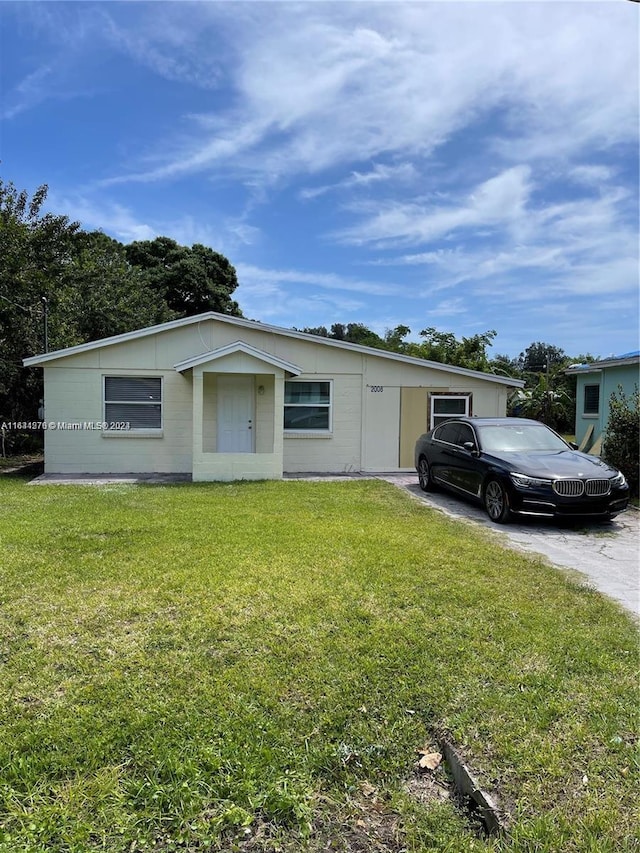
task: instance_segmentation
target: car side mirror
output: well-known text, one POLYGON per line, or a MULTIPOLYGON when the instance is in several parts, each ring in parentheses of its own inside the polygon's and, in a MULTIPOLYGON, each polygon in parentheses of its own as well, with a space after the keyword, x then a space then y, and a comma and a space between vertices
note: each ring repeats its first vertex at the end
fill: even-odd
POLYGON ((463 443, 463 447, 473 455, 477 455, 477 448, 474 442, 472 441, 467 441, 463 443))

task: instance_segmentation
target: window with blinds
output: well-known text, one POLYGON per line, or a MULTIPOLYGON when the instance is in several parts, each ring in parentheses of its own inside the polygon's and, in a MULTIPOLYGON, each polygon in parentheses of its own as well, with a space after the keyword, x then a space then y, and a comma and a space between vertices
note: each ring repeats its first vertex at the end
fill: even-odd
POLYGON ((109 424, 127 422, 130 430, 157 430, 162 428, 162 381, 160 377, 104 377, 104 390, 105 422, 109 424))

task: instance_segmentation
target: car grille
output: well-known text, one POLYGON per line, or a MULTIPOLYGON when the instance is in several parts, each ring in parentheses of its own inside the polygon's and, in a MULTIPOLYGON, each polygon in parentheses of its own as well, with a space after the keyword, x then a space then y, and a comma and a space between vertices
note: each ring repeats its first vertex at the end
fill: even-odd
POLYGON ((610 481, 605 479, 594 479, 592 480, 587 480, 586 485, 586 494, 592 496, 604 496, 610 493, 610 481))
POLYGON ((609 494, 610 490, 610 481, 605 479, 593 479, 584 481, 576 479, 566 479, 554 481, 553 486, 554 491, 559 495, 565 497, 578 497, 585 493, 589 496, 596 497, 600 497, 609 494))

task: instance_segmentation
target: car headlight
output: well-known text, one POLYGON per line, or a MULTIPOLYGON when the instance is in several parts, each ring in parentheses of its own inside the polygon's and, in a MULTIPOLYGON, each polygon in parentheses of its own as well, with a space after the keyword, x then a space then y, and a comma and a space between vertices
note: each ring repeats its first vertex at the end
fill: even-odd
POLYGON ((533 477, 519 473, 510 473, 510 477, 515 486, 520 489, 524 489, 540 487, 551 487, 551 480, 547 479, 533 477))
POLYGON ((612 478, 611 483, 612 487, 620 488, 628 485, 625 477, 622 472, 618 472, 616 476, 612 478))

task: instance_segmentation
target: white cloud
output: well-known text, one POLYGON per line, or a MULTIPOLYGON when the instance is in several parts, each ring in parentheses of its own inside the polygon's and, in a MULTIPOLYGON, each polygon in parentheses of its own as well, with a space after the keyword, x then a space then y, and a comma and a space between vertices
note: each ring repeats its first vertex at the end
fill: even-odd
MULTIPOLYGON (((538 158, 578 157, 592 145, 604 149, 638 137, 638 48, 628 36, 639 24, 632 4, 357 3, 353 4, 213 3, 190 5, 188 16, 180 3, 119 4, 43 10, 39 26, 64 37, 66 60, 56 51, 55 76, 66 74, 70 96, 77 86, 72 59, 109 49, 122 53, 163 78, 197 87, 209 95, 210 109, 189 110, 175 122, 175 133, 158 133, 155 142, 139 152, 137 162, 124 162, 99 185, 159 181, 200 173, 225 177, 232 174, 257 187, 302 175, 316 175, 333 168, 349 172, 347 178, 301 191, 302 198, 318 197, 334 189, 351 190, 416 179, 426 192, 436 185, 432 171, 414 166, 422 158, 433 158, 454 135, 485 122, 477 153, 490 143, 502 185, 484 187, 490 198, 475 199, 488 221, 492 203, 518 203, 507 194, 525 189, 517 171, 538 158), (215 99, 215 88, 224 84, 230 96, 222 103, 215 99)), ((45 62, 8 96, 10 115, 64 89, 45 62)), ((466 214, 441 210, 423 222, 425 233, 438 233, 483 216, 470 200, 466 214)), ((402 229, 416 211, 409 207, 380 211, 380 231, 402 229)), ((574 168, 574 180, 596 180, 595 165, 574 168)))
POLYGON ((452 299, 439 302, 434 306, 429 308, 429 320, 446 317, 447 318, 457 315, 464 315, 468 313, 468 305, 462 297, 457 297, 452 299))
POLYGON ((52 71, 51 65, 45 64, 29 74, 15 86, 9 97, 5 97, 8 104, 0 116, 4 120, 9 120, 41 103, 47 97, 52 71))
POLYGON ((365 188, 387 182, 393 182, 395 187, 414 181, 418 178, 418 172, 412 163, 403 163, 396 165, 388 165, 377 163, 367 172, 352 171, 349 176, 336 183, 301 190, 299 196, 304 199, 313 199, 332 191, 340 191, 361 188, 365 188))
POLYGON ((457 204, 424 206, 413 203, 389 203, 366 221, 333 234, 343 243, 387 245, 401 243, 430 242, 461 229, 477 229, 487 226, 511 226, 522 217, 531 188, 529 180, 531 170, 525 166, 519 166, 507 170, 483 182, 457 204))
POLYGON ((612 167, 598 164, 584 164, 575 167, 570 170, 568 174, 569 178, 579 184, 583 184, 587 186, 600 186, 608 182, 615 175, 615 171, 612 167))
MULTIPOLYGON (((159 180, 169 176, 221 169, 228 163, 269 183, 285 176, 315 173, 358 160, 363 163, 388 154, 428 155, 472 122, 499 113, 509 135, 495 135, 493 145, 503 158, 518 162, 580 151, 593 142, 604 148, 637 136, 637 50, 611 50, 611 44, 628 43, 627 32, 637 25, 633 10, 610 4, 479 4, 400 3, 324 5, 320 4, 249 4, 234 19, 226 3, 199 6, 190 37, 185 35, 205 69, 205 45, 222 20, 235 57, 226 68, 235 96, 225 110, 212 112, 214 127, 207 131, 205 122, 192 126, 177 148, 160 141, 166 160, 158 167, 129 174, 130 180, 159 180)), ((154 31, 145 33, 144 49, 133 48, 144 62, 166 39, 166 28, 174 26, 175 12, 156 4, 154 31)), ((155 70, 192 80, 196 71, 177 62, 168 71, 163 65, 155 70)), ((140 34, 129 32, 121 38, 137 45, 140 34)))
POLYGON ((239 284, 234 296, 242 305, 244 316, 289 327, 304 327, 331 324, 341 317, 351 319, 366 308, 367 301, 350 295, 348 287, 343 294, 338 281, 334 279, 328 286, 324 276, 311 276, 293 271, 281 272, 240 264, 236 266, 239 284), (306 285, 322 281, 319 292, 315 291, 306 285), (329 294, 322 293, 325 289, 329 290, 329 294))
POLYGON ((97 203, 86 198, 70 197, 63 197, 54 193, 49 195, 48 205, 51 209, 64 210, 71 219, 79 221, 85 230, 103 230, 122 242, 128 243, 137 240, 146 240, 153 239, 162 233, 146 222, 140 220, 128 209, 124 205, 117 203, 97 203))
POLYGON ((366 308, 362 321, 373 328, 390 309, 455 319, 458 324, 530 310, 538 328, 562 329, 580 307, 580 327, 595 332, 613 297, 632 307, 637 297, 637 188, 628 154, 638 137, 638 16, 632 3, 210 3, 184 4, 23 4, 50 35, 50 46, 4 96, 8 118, 16 118, 48 99, 78 95, 78 81, 104 84, 108 77, 88 73, 111 62, 132 61, 145 70, 136 83, 147 87, 149 78, 186 98, 167 99, 166 122, 149 122, 148 136, 122 112, 122 132, 90 173, 107 177, 88 190, 68 191, 57 207, 126 241, 167 234, 182 243, 202 242, 228 253, 259 241, 269 247, 272 269, 237 262, 243 311, 266 318, 290 318, 290 325, 325 323, 342 310, 347 321, 366 308), (326 272, 340 264, 368 263, 375 252, 381 265, 397 264, 398 280, 326 272), (304 260, 281 261, 299 232, 310 255, 304 260), (319 231, 330 228, 342 247, 316 254, 319 231), (167 186, 158 210, 144 206, 151 181, 167 186), (433 294, 446 290, 446 299, 436 302, 433 294))
POLYGON ((78 220, 85 230, 102 230, 124 243, 140 240, 151 240, 158 236, 168 236, 180 244, 190 246, 197 243, 212 247, 217 251, 230 254, 236 248, 256 242, 259 237, 259 230, 238 220, 228 219, 216 227, 191 214, 184 214, 172 219, 139 217, 128 207, 120 203, 76 195, 65 197, 55 193, 49 195, 48 206, 52 209, 65 210, 72 220, 78 220))
POLYGON ((144 18, 144 27, 131 27, 129 22, 124 26, 118 23, 115 16, 104 11, 100 16, 103 37, 115 48, 164 79, 192 84, 205 89, 213 89, 218 86, 222 77, 221 51, 202 51, 199 42, 201 35, 200 30, 194 24, 199 18, 197 7, 191 6, 189 15, 185 16, 178 4, 166 3, 160 14, 144 18))
POLYGON ((307 289, 311 286, 322 289, 342 291, 346 293, 359 293, 374 296, 390 296, 398 293, 400 289, 399 285, 389 284, 382 284, 371 281, 361 280, 331 273, 315 273, 306 271, 289 269, 273 269, 263 268, 248 264, 240 263, 236 265, 239 281, 255 288, 271 287, 275 285, 302 286, 307 289))

